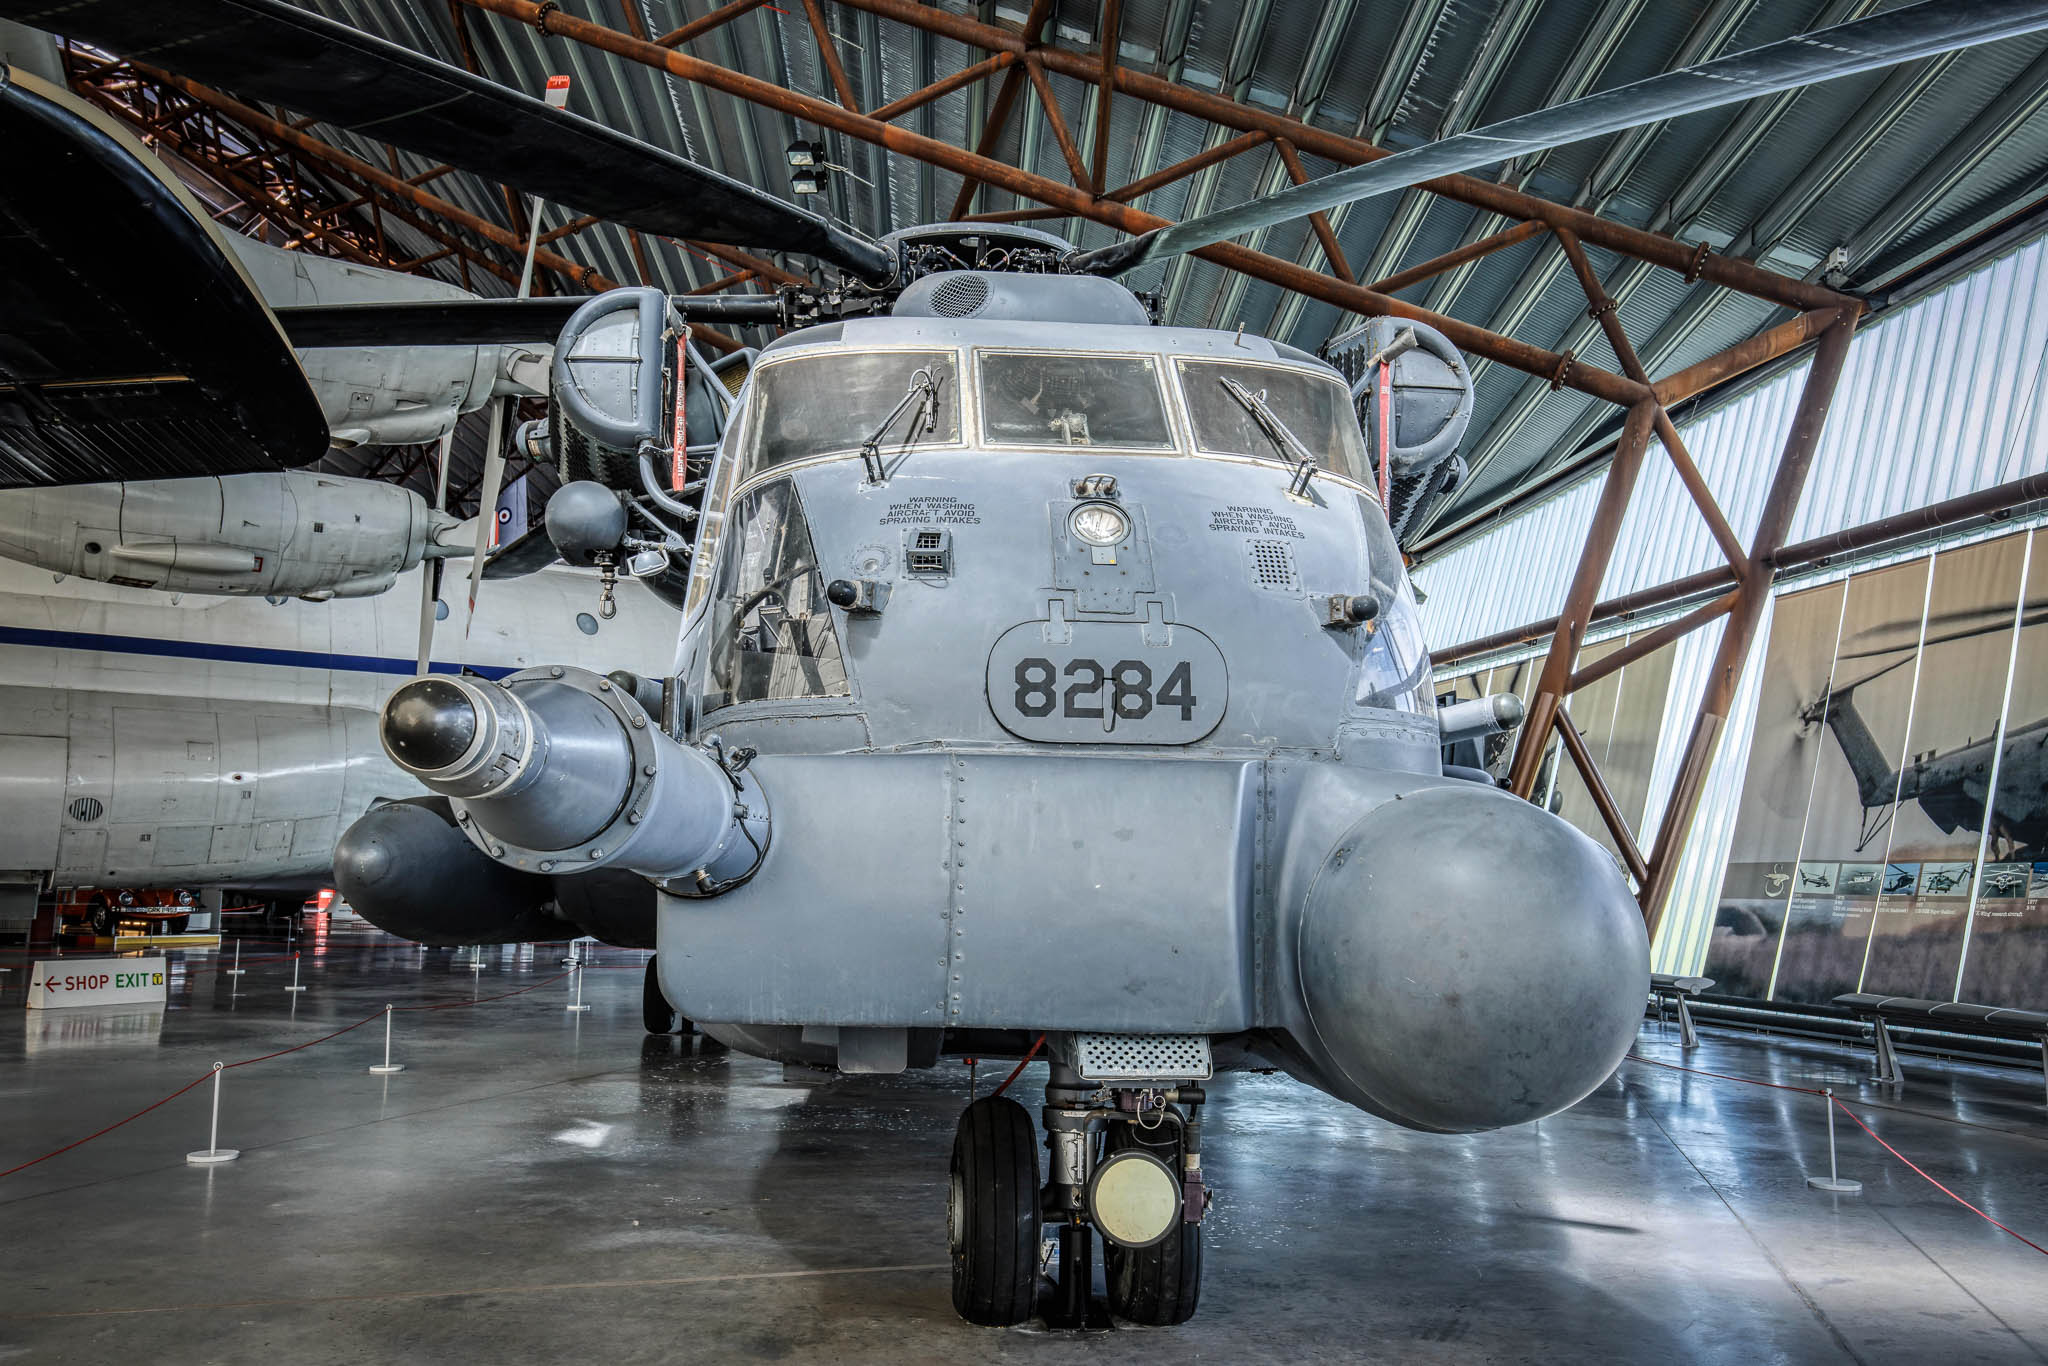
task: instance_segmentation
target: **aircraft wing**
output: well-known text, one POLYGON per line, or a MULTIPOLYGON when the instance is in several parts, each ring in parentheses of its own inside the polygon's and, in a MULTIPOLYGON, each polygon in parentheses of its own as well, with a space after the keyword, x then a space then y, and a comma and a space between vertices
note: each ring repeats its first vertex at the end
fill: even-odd
POLYGON ((653 233, 746 246, 763 246, 816 257, 877 281, 893 277, 897 263, 890 249, 751 186, 577 114, 552 109, 533 96, 278 0, 0 0, 0 13, 35 27, 85 40, 127 57, 357 131, 570 207, 653 233))
POLYGON ((205 214, 132 136, 76 98, 28 74, 0 65, 0 144, 8 148, 8 172, 0 203, 0 487, 26 487, 278 470, 316 461, 328 447, 328 426, 287 339, 205 214))

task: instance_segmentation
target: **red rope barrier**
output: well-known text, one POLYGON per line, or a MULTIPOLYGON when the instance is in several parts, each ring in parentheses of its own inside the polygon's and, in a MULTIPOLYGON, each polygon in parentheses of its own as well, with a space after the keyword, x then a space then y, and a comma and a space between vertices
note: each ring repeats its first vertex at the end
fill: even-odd
MULTIPOLYGON (((195 1088, 212 1077, 214 1071, 210 1070, 147 1106, 90 1134, 40 1156, 1 1171, 1 1179, 53 1158, 133 1122, 195 1088)), ((307 1049, 358 1029, 384 1016, 387 1011, 380 1009, 369 1016, 324 1035, 287 1048, 225 1064, 221 1070, 233 1070, 307 1049)), ((578 969, 572 968, 526 987, 488 997, 432 1004, 390 1008, 397 1014, 463 1008, 519 996, 561 980, 578 969)))
POLYGON ((2043 1255, 2048 1255, 2048 1250, 1989 1215, 1930 1175, 1879 1136, 1838 1098, 1830 1096, 1831 1102, 1853 1121, 1864 1132, 1888 1152, 1944 1194, 1981 1218, 2043 1255))
POLYGON ((2048 1249, 2012 1229, 1951 1190, 1879 1136, 1839 1098, 1824 1090, 1791 1086, 1675 1065, 1629 1053, 1625 1059, 1663 1068, 1742 1084, 1824 1097, 1847 1116, 1867 1135, 1916 1174, 1964 1208, 2036 1251, 2048 1256, 2048 1249))
POLYGON ((1034 1058, 1045 1041, 1046 1035, 1041 1033, 1033 1043, 1028 1051, 1009 1075, 991 1094, 991 1098, 1001 1096, 1018 1077, 1029 1063, 1034 1058))

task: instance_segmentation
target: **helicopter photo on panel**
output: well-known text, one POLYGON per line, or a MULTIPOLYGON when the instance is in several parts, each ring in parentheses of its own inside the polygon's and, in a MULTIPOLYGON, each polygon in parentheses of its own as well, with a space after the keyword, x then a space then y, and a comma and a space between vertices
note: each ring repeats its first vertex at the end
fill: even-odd
POLYGON ((450 804, 479 852, 521 873, 615 867, 657 888, 659 990, 712 1038, 770 1059, 855 1073, 895 1073, 953 1055, 1044 1057, 1052 1069, 1038 1116, 1010 1096, 982 1096, 962 1116, 948 1182, 955 1306, 975 1323, 1016 1323, 1039 1312, 1041 1236, 1058 1242, 1052 1322, 1083 1321, 1098 1238, 1113 1312, 1135 1322, 1182 1322, 1196 1306, 1208 1189, 1202 1175, 1205 1085, 1222 1069, 1276 1068, 1399 1125, 1454 1134, 1521 1123, 1572 1105, 1608 1076, 1633 1037, 1649 975, 1643 919, 1613 858, 1561 819, 1442 759, 1444 748, 1514 727, 1520 699, 1487 695, 1440 709, 1394 527, 1406 500, 1435 496, 1469 407, 1470 370, 1449 343, 1417 324, 1348 341, 1378 348, 1339 367, 1254 335, 1156 326, 1145 298, 1075 266, 1071 244, 1031 228, 948 224, 895 235, 896 279, 846 291, 833 320, 791 330, 756 357, 714 458, 683 459, 673 371, 686 324, 654 294, 596 303, 557 342, 555 443, 632 455, 591 461, 586 513, 548 519, 564 555, 630 573, 646 523, 670 525, 662 555, 689 568, 675 676, 637 689, 569 666, 406 685, 385 710, 386 750, 450 804), (685 480, 704 489, 700 517, 670 512, 685 480), (1377 441, 1382 384, 1398 401, 1377 441))

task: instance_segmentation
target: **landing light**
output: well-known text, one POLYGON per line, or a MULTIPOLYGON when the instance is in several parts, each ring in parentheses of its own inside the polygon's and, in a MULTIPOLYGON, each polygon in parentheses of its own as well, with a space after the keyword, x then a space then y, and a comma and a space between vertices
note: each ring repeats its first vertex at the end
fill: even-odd
POLYGON ((1126 538, 1130 529, 1129 520, 1120 509, 1106 503, 1087 503, 1076 508, 1070 517, 1070 529, 1076 538, 1091 546, 1108 546, 1118 544, 1126 538))

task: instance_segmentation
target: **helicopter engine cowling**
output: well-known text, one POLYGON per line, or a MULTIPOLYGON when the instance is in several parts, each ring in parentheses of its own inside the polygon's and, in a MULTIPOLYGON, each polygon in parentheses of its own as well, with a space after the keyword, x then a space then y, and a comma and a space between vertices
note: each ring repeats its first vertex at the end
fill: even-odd
POLYGON ((1636 1036, 1648 987, 1648 943, 1640 913, 1614 861, 1587 837, 1551 815, 1505 793, 1460 785, 1419 789, 1378 804, 1340 835, 1312 877, 1295 926, 1296 959, 1307 1026, 1297 1041, 1312 1057, 1313 1081, 1408 1128, 1472 1133, 1537 1119, 1576 1104, 1610 1075, 1636 1036))
POLYGON ((530 872, 568 874, 609 867, 657 879, 688 877, 702 895, 746 873, 766 855, 767 805, 751 778, 723 766, 703 750, 673 741, 628 690, 586 670, 555 667, 526 670, 495 684, 472 678, 422 678, 402 686, 385 705, 379 734, 387 755, 428 787, 451 800, 457 823, 478 847, 499 863, 530 872))

